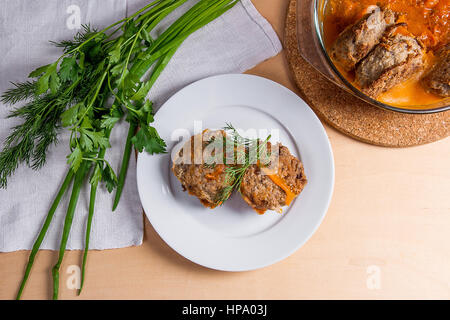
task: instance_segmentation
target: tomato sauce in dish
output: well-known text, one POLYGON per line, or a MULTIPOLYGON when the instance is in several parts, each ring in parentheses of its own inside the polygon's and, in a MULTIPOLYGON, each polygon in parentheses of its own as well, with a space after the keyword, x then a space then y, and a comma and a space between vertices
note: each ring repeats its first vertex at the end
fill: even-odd
MULTIPOLYGON (((418 39, 425 47, 425 68, 423 72, 415 75, 410 79, 381 94, 377 99, 382 102, 400 106, 423 106, 441 101, 443 98, 426 91, 419 82, 421 77, 433 64, 435 60, 434 54, 437 50, 450 42, 450 25, 449 21, 450 5, 450 0, 328 0, 324 5, 322 14, 323 20, 323 30, 325 46, 329 52, 341 32, 348 26, 353 24, 365 15, 368 8, 375 5, 392 10, 398 15, 397 23, 406 22, 408 32, 418 39)), ((347 79, 357 87, 354 83, 354 72, 341 72, 347 79)), ((340 71, 342 70, 336 65, 340 71)))

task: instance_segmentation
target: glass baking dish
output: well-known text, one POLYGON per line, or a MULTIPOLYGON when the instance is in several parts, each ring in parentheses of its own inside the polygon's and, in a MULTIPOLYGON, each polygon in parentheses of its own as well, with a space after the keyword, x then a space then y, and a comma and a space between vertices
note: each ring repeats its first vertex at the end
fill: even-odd
POLYGON ((403 106, 387 104, 372 98, 363 93, 345 78, 334 65, 328 54, 324 44, 323 25, 322 17, 327 0, 298 0, 297 7, 297 28, 298 46, 300 53, 305 60, 326 77, 345 90, 364 101, 381 108, 398 112, 409 113, 417 113, 419 114, 440 112, 450 110, 450 98, 446 98, 432 104, 426 105, 421 105, 403 106))

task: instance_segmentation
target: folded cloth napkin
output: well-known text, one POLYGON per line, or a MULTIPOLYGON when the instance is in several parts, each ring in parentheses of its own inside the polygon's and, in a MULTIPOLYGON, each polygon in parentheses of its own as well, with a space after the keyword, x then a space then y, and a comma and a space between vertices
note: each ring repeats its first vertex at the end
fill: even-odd
MULTIPOLYGON (((144 0, 2 0, 0 12, 0 93, 11 86, 9 82, 21 82, 35 68, 55 60, 62 53, 47 41, 71 39, 81 24, 89 23, 100 29, 136 11, 149 2, 144 0)), ((224 15, 189 37, 173 58, 149 94, 149 98, 159 106, 174 93, 186 85, 207 76, 225 73, 240 73, 281 52, 281 45, 274 31, 265 19, 256 10, 250 0, 243 0, 224 15)), ((64 178, 67 169, 66 158, 68 151, 68 135, 63 132, 57 145, 51 148, 46 165, 37 172, 22 165, 9 180, 7 190, 0 189, 0 252, 30 249, 41 227, 51 203, 64 178)), ((121 201, 117 210, 112 212, 112 196, 103 188, 99 189, 92 227, 90 249, 106 249, 140 245, 143 237, 143 218, 136 187, 135 161, 131 161, 121 201)), ((83 249, 88 205, 88 188, 84 188, 79 200, 67 246, 68 249, 83 249)), ((42 249, 58 249, 68 200, 67 195, 62 200, 42 245, 42 249)), ((111 138, 112 149, 108 151, 107 159, 118 172, 128 125, 120 124, 113 130, 111 138)), ((5 119, 11 107, 0 104, 0 144, 4 141, 13 126, 19 123, 16 119, 5 119)), ((190 0, 161 23, 155 33, 160 32, 198 0, 190 0)))

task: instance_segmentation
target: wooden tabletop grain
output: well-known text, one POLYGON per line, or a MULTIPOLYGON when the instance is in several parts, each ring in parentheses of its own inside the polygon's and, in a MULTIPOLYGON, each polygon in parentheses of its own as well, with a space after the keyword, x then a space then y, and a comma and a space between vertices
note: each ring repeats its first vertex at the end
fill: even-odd
MULTIPOLYGON (((144 244, 139 247, 90 252, 85 288, 81 298, 87 299, 337 299, 450 298, 450 138, 424 146, 402 149, 389 149, 369 145, 353 140, 326 126, 334 153, 336 169, 335 191, 330 208, 320 228, 302 248, 284 261, 260 270, 240 273, 228 273, 206 269, 183 258, 165 244, 146 220, 144 244)), ((28 252, 0 253, 0 299, 14 299, 26 263, 28 252)), ((27 299, 46 299, 51 297, 51 268, 57 258, 54 252, 44 251, 39 253, 23 297, 27 299)), ((272 79, 295 91, 283 53, 261 64, 249 72, 272 79)), ((288 0, 253 0, 255 5, 274 27, 281 38, 288 0)), ((67 252, 62 268, 60 299, 77 299, 76 290, 70 288, 70 266, 81 264, 81 251, 67 252)))

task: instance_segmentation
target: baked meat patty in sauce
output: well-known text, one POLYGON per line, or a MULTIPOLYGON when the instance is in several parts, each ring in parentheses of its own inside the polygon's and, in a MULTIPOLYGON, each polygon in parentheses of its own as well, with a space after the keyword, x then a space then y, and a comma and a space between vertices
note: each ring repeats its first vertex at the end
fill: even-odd
MULTIPOLYGON (((258 213, 262 214, 267 210, 274 210, 280 212, 282 207, 290 204, 294 198, 298 196, 304 188, 307 182, 302 162, 290 153, 288 148, 280 144, 276 144, 279 154, 277 163, 271 171, 260 165, 255 164, 250 166, 244 175, 240 188, 240 192, 244 200, 258 213)), ((268 150, 271 150, 271 146, 268 142, 268 150)))
POLYGON ((203 165, 205 161, 203 153, 208 143, 212 137, 224 136, 225 132, 221 130, 215 131, 205 130, 203 133, 192 137, 183 147, 178 153, 176 158, 173 162, 172 171, 181 183, 184 190, 190 194, 198 198, 203 205, 210 208, 214 208, 218 205, 217 200, 222 190, 227 184, 224 164, 218 164, 213 167, 203 165), (186 161, 190 158, 183 155, 186 150, 191 150, 190 161, 186 161), (196 138, 199 142, 195 143, 196 138))
POLYGON ((422 84, 426 90, 442 97, 450 97, 450 44, 447 44, 446 46, 437 51, 437 57, 438 60, 436 64, 432 69, 422 80, 422 84))
POLYGON ((415 37, 396 32, 397 28, 401 28, 403 26, 395 26, 382 38, 380 43, 370 52, 368 56, 361 61, 356 70, 356 82, 361 88, 362 92, 375 99, 382 93, 392 88, 396 85, 411 78, 414 74, 421 71, 424 67, 424 51, 420 42, 415 37))
POLYGON ((371 6, 367 11, 369 12, 354 24, 349 26, 341 32, 331 49, 331 57, 346 71, 350 71, 354 69, 356 64, 366 56, 380 41, 386 28, 394 24, 395 20, 395 14, 389 9, 382 10, 377 6, 371 6))

